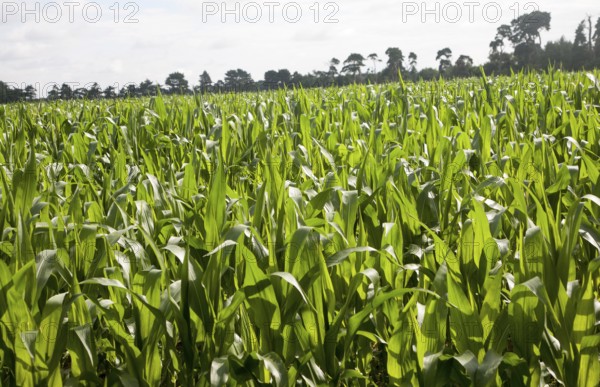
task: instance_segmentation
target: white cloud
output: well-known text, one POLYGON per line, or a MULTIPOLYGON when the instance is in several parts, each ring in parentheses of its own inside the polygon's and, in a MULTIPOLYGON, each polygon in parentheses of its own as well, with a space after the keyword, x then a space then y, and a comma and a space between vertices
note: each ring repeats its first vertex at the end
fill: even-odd
MULTIPOLYGON (((97 23, 88 23, 77 12, 74 24, 65 19, 56 24, 30 21, 21 24, 18 16, 10 18, 0 26, 0 55, 2 66, 1 80, 12 82, 98 82, 103 86, 116 83, 139 82, 147 78, 163 83, 169 73, 181 69, 194 84, 202 71, 207 70, 215 81, 231 68, 247 69, 255 79, 260 79, 266 70, 285 68, 304 73, 317 69, 326 70, 328 60, 335 56, 342 60, 353 51, 368 54, 375 51, 382 58, 387 47, 397 46, 407 54, 413 50, 419 57, 419 67, 434 66, 436 51, 448 45, 456 56, 467 53, 479 64, 487 58, 489 42, 500 24, 510 22, 516 10, 515 3, 523 13, 526 2, 498 1, 503 18, 496 23, 486 22, 481 12, 482 6, 493 2, 484 0, 475 10, 473 23, 468 20, 468 9, 461 0, 463 16, 457 23, 436 22, 431 14, 423 23, 420 16, 402 14, 411 3, 392 0, 376 0, 369 2, 354 0, 338 1, 337 23, 323 23, 325 16, 336 8, 324 9, 327 1, 319 2, 319 22, 315 23, 314 1, 297 0, 304 14, 297 24, 286 22, 282 9, 287 0, 274 10, 274 23, 269 23, 267 9, 263 8, 263 19, 255 24, 245 22, 235 23, 229 14, 227 23, 222 23, 219 15, 205 16, 201 2, 189 0, 175 0, 170 2, 148 1, 139 4, 138 23, 126 24, 123 19, 130 11, 120 10, 118 24, 113 21, 112 1, 98 1, 103 10, 103 19, 97 23)), ((581 0, 564 3, 558 0, 538 1, 539 8, 552 13, 552 30, 542 34, 544 41, 557 39, 564 35, 571 40, 578 22, 589 13, 595 18, 600 16, 595 0, 581 0)), ((424 2, 429 10, 435 8, 435 1, 429 0, 424 2)), ((234 1, 227 1, 227 7, 232 10, 234 1)), ((449 2, 439 2, 440 11, 449 2)), ((416 1, 416 6, 421 7, 422 1, 416 1)))

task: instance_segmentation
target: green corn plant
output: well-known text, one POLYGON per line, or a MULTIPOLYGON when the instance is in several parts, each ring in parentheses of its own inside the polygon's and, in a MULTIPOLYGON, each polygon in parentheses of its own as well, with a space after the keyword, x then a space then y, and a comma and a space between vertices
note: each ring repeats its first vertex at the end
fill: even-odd
POLYGON ((0 385, 148 385, 244 386, 527 385, 596 386, 600 377, 600 92, 599 73, 565 73, 551 69, 546 73, 520 73, 510 76, 395 84, 144 98, 109 101, 53 101, 0 106, 0 385))

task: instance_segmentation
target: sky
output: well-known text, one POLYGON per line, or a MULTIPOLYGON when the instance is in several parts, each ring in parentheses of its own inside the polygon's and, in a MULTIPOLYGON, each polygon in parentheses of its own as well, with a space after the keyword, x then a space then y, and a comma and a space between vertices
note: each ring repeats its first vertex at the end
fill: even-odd
POLYGON ((551 30, 542 32, 542 42, 559 39, 562 35, 572 41, 577 24, 589 14, 595 21, 600 15, 600 4, 595 0, 483 1, 459 0, 455 1, 353 0, 336 1, 320 0, 195 1, 191 0, 147 1, 110 0, 84 1, 8 1, 0 0, 0 80, 21 87, 31 83, 41 92, 56 84, 67 82, 78 88, 97 81, 103 88, 109 85, 121 86, 149 79, 162 85, 170 72, 182 71, 191 84, 197 84, 201 71, 207 71, 214 82, 222 78, 227 70, 241 68, 249 72, 255 80, 262 79, 267 70, 285 68, 303 73, 328 69, 329 60, 335 56, 343 62, 352 52, 367 55, 377 53, 384 62, 374 64, 369 61, 367 67, 381 69, 385 64, 387 47, 399 47, 404 53, 415 52, 418 57, 418 68, 436 67, 435 55, 440 48, 450 47, 454 60, 463 54, 471 56, 477 64, 485 61, 489 52, 489 44, 500 24, 507 24, 517 16, 537 9, 552 13, 551 30))

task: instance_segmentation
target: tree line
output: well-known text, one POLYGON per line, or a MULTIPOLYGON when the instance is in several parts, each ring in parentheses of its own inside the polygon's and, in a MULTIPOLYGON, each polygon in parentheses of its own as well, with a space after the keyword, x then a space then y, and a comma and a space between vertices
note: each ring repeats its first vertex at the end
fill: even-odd
MULTIPOLYGON (((182 72, 170 73, 163 85, 146 80, 138 84, 127 84, 118 90, 114 85, 102 89, 96 82, 89 86, 75 89, 68 84, 54 85, 44 98, 49 100, 62 99, 87 99, 152 96, 160 92, 164 94, 188 94, 197 93, 266 90, 295 86, 315 87, 336 85, 340 86, 356 83, 379 83, 397 81, 400 74, 406 80, 431 80, 439 77, 450 78, 477 76, 480 68, 475 66, 470 56, 461 53, 455 61, 453 51, 447 46, 436 53, 437 68, 417 69, 418 57, 413 51, 406 56, 399 47, 390 47, 385 52, 386 57, 381 59, 376 52, 365 56, 359 53, 352 53, 343 61, 333 57, 329 62, 328 68, 305 74, 284 69, 267 71, 262 80, 255 81, 249 72, 239 68, 226 71, 224 79, 214 82, 206 71, 202 72, 195 85, 191 85, 182 72)), ((557 41, 548 41, 543 47, 541 36, 543 30, 550 30, 551 14, 543 11, 535 11, 516 18, 509 24, 501 25, 489 45, 490 51, 487 62, 482 65, 486 74, 507 75, 512 71, 545 69, 551 66, 569 71, 589 69, 600 67, 600 17, 594 23, 590 16, 581 21, 575 30, 573 42, 563 37, 557 41)), ((0 81, 0 103, 37 99, 37 90, 31 85, 21 89, 0 81)))

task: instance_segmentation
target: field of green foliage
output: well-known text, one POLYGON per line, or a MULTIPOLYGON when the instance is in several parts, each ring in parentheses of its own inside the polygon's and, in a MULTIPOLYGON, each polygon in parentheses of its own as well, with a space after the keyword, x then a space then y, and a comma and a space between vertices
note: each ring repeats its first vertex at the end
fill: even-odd
POLYGON ((597 386, 600 379, 600 84, 600 73, 550 74, 322 89, 139 99, 35 103, 0 105, 0 386, 65 385, 183 386, 236 385, 352 385, 597 386))

